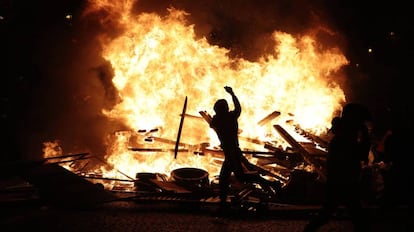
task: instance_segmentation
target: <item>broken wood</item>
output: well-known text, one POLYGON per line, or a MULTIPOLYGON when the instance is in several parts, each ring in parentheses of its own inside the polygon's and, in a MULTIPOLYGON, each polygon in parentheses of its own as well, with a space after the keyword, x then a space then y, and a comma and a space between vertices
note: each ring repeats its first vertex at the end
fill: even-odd
POLYGON ((47 162, 49 163, 60 164, 72 162, 81 160, 90 159, 90 157, 79 157, 79 158, 68 160, 59 161, 51 162, 47 162))
POLYGON ((186 112, 187 105, 187 101, 188 99, 186 95, 183 108, 180 121, 179 128, 175 145, 174 158, 176 159, 178 151, 179 143, 181 136, 182 129, 185 116, 186 112))
POLYGON ((190 150, 188 149, 173 149, 157 148, 137 148, 133 147, 128 149, 132 151, 143 152, 176 152, 174 151, 181 152, 187 152, 190 150))
MULTIPOLYGON (((258 151, 246 150, 242 150, 242 153, 245 154, 261 155, 275 155, 275 152, 271 151, 258 151)), ((257 156, 257 158, 260 158, 260 156, 257 156)))
POLYGON ((88 153, 79 153, 77 154, 71 154, 58 156, 48 157, 44 158, 44 160, 50 161, 48 160, 59 159, 70 158, 79 157, 74 160, 82 158, 90 154, 88 153))
POLYGON ((328 147, 328 142, 324 140, 318 136, 301 128, 299 125, 295 125, 295 129, 298 133, 312 141, 319 145, 321 147, 327 149, 328 147))
POLYGON ((322 180, 322 181, 326 181, 326 175, 324 169, 323 171, 323 167, 317 160, 313 159, 306 149, 301 146, 284 128, 279 125, 274 125, 274 127, 281 136, 296 150, 297 150, 304 160, 307 163, 315 167, 315 171, 318 173, 322 180))
MULTIPOLYGON (((185 117, 197 119, 203 119, 203 117, 195 115, 189 114, 184 114, 185 117)), ((182 115, 179 116, 182 117, 182 115)))
POLYGON ((114 178, 100 177, 93 176, 81 175, 77 175, 79 176, 86 179, 90 179, 103 180, 118 181, 123 182, 134 182, 137 180, 123 179, 114 178))
POLYGON ((108 167, 113 169, 121 174, 131 180, 135 180, 135 178, 131 177, 125 173, 116 168, 111 164, 107 162, 107 161, 96 156, 93 157, 93 158, 103 163, 108 166, 108 167))
MULTIPOLYGON (((158 137, 150 136, 152 137, 148 137, 154 140, 155 141, 164 143, 169 144, 176 144, 176 141, 174 140, 158 137)), ((179 142, 179 146, 183 146, 190 147, 194 145, 192 145, 187 143, 183 143, 179 142)))
POLYGON ((261 126, 265 125, 267 123, 277 117, 281 114, 279 111, 274 111, 258 122, 258 125, 261 126))
MULTIPOLYGON (((246 150, 242 150, 240 151, 244 154, 252 154, 254 156, 257 158, 260 158, 260 156, 258 156, 256 157, 256 155, 266 155, 272 157, 276 155, 275 152, 271 151, 262 151, 246 150)), ((207 152, 211 154, 220 154, 222 156, 224 155, 223 150, 219 149, 204 149, 202 153, 207 152)))
POLYGON ((199 113, 209 125, 210 125, 212 118, 206 111, 199 111, 199 113))
POLYGON ((239 136, 239 139, 249 142, 260 145, 265 145, 265 142, 262 141, 258 139, 252 138, 241 136, 239 136))
POLYGON ((249 161, 245 156, 242 156, 241 160, 242 164, 247 171, 247 173, 252 172, 256 172, 261 175, 270 176, 277 179, 283 183, 284 184, 286 184, 286 181, 289 179, 283 176, 278 173, 274 173, 264 168, 250 162, 249 161))

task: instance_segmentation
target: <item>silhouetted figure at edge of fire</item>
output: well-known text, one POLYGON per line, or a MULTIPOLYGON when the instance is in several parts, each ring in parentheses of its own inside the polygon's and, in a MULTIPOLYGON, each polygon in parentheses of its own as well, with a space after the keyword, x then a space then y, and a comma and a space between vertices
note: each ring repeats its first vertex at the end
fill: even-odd
POLYGON ((367 164, 369 152, 371 144, 367 127, 366 122, 371 121, 371 116, 367 108, 360 104, 356 103, 350 103, 344 106, 341 117, 333 117, 331 131, 334 135, 329 144, 327 160, 327 177, 324 202, 318 215, 307 224, 304 231, 316 231, 323 225, 327 223, 341 204, 345 205, 351 218, 354 227, 354 231, 367 231, 368 227, 365 220, 362 212, 361 193, 361 180, 362 168, 367 164))
POLYGON ((238 119, 241 113, 241 104, 231 88, 227 86, 223 88, 231 95, 235 108, 233 111, 229 111, 229 107, 227 101, 224 99, 217 100, 214 106, 215 115, 212 118, 210 125, 216 132, 221 144, 220 146, 224 153, 224 159, 219 176, 219 192, 220 202, 219 213, 226 213, 228 208, 227 203, 227 198, 230 187, 231 174, 233 173, 239 181, 244 182, 257 183, 267 191, 272 191, 271 188, 276 192, 281 185, 279 181, 272 182, 261 177, 258 173, 253 171, 252 165, 248 161, 243 155, 239 146, 238 133, 238 119))
POLYGON ((401 128, 393 127, 386 132, 383 139, 383 154, 382 165, 380 168, 383 178, 383 194, 380 203, 384 210, 391 210, 402 205, 406 205, 412 208, 413 204, 413 193, 412 186, 406 181, 414 179, 414 172, 412 167, 413 159, 407 148, 407 145, 411 144, 409 137, 405 131, 405 128, 401 128))

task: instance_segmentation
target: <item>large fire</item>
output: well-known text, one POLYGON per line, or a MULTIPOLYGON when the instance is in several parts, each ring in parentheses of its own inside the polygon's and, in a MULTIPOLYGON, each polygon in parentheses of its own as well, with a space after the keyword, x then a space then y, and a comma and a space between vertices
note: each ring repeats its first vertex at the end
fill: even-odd
MULTIPOLYGON (((344 92, 332 77, 348 61, 338 48, 322 49, 313 33, 296 37, 282 31, 274 31, 271 38, 274 44, 273 53, 263 55, 261 59, 254 61, 229 57, 229 50, 209 43, 206 38, 197 38, 193 26, 186 21, 187 13, 170 7, 168 16, 160 16, 154 13, 131 14, 132 1, 119 1, 97 0, 91 1, 85 15, 103 9, 109 13, 106 17, 118 21, 124 32, 114 39, 102 38, 103 58, 110 62, 114 71, 113 82, 121 100, 114 108, 102 112, 110 119, 121 121, 131 129, 114 132, 108 145, 105 160, 111 166, 129 176, 134 176, 138 172, 153 172, 169 174, 173 169, 181 167, 197 167, 207 170, 212 175, 217 174, 220 167, 215 161, 217 157, 213 155, 199 155, 195 152, 204 144, 214 147, 218 146, 218 139, 199 112, 204 111, 212 115, 212 106, 217 99, 225 98, 231 103, 231 98, 224 90, 223 86, 231 86, 242 103, 242 114, 239 121, 241 144, 242 149, 264 150, 263 144, 253 143, 249 139, 265 142, 269 141, 277 146, 287 147, 272 125, 277 124, 283 125, 286 130, 292 131, 294 124, 318 134, 326 132, 333 116, 340 108, 345 99, 344 92), (177 137, 184 101, 188 99, 181 136, 177 137), (263 125, 257 123, 274 111, 279 111, 280 115, 263 125), (180 143, 178 155, 174 158, 174 144, 179 139, 180 143), (141 151, 133 148, 147 148, 141 151)), ((56 143, 45 143, 44 156, 50 157, 50 150, 56 156, 56 143)), ((105 175, 119 174, 105 169, 105 175)), ((304 139, 293 133, 298 140, 304 139)))

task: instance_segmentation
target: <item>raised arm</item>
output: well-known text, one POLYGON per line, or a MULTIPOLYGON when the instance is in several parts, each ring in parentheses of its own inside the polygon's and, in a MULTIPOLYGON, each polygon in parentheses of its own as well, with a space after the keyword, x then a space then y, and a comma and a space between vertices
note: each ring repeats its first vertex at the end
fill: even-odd
POLYGON ((226 91, 227 92, 232 96, 232 100, 235 108, 234 111, 238 118, 239 115, 240 117, 241 111, 241 106, 239 101, 237 97, 234 93, 231 87, 227 86, 224 87, 226 91))

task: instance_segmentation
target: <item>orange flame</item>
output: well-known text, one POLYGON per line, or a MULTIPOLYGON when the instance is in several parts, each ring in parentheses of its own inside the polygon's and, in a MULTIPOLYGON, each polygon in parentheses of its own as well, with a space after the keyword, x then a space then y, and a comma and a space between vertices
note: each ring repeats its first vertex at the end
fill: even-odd
POLYGON ((44 142, 43 145, 43 150, 42 148, 43 153, 43 157, 46 158, 54 157, 59 156, 63 154, 63 150, 62 149, 59 145, 59 141, 55 140, 57 141, 52 141, 44 142))
MULTIPOLYGON (((169 15, 162 17, 154 13, 130 14, 133 1, 92 1, 87 12, 104 9, 110 14, 111 20, 118 20, 124 32, 116 38, 110 41, 102 39, 103 52, 102 56, 111 63, 114 70, 113 83, 117 89, 121 102, 112 109, 103 111, 106 116, 124 122, 131 131, 116 133, 108 151, 106 158, 109 163, 133 177, 137 171, 167 173, 175 168, 183 166, 199 167, 207 170, 211 173, 217 173, 219 169, 213 156, 196 156, 191 148, 188 153, 179 153, 176 160, 171 152, 136 152, 129 150, 128 146, 150 147, 154 144, 144 139, 152 136, 175 142, 184 99, 188 96, 187 115, 200 116, 199 111, 211 112, 214 102, 220 98, 226 98, 231 104, 231 97, 223 90, 225 85, 231 86, 242 103, 242 114, 239 121, 242 136, 263 141, 279 139, 272 127, 273 123, 284 124, 288 120, 292 120, 303 128, 319 134, 325 132, 330 125, 331 118, 345 100, 344 93, 338 84, 332 81, 331 76, 349 62, 337 47, 321 51, 313 34, 296 37, 281 31, 274 31, 271 38, 274 42, 273 54, 268 54, 257 61, 249 61, 242 58, 231 58, 227 49, 209 44, 206 38, 196 38, 193 25, 188 25, 186 18, 187 13, 176 9, 169 9, 169 15), (260 126, 256 123, 276 109, 282 114, 267 125, 260 126), (158 129, 154 132, 145 134, 136 132, 140 130, 147 132, 153 129, 158 129)), ((196 117, 186 117, 182 133, 181 142, 187 144, 180 147, 194 148, 191 146, 207 142, 213 145, 218 145, 217 138, 204 120, 196 117)), ((173 148, 173 143, 162 143, 156 147, 173 148)), ((251 142, 242 146, 252 146, 251 142)))

